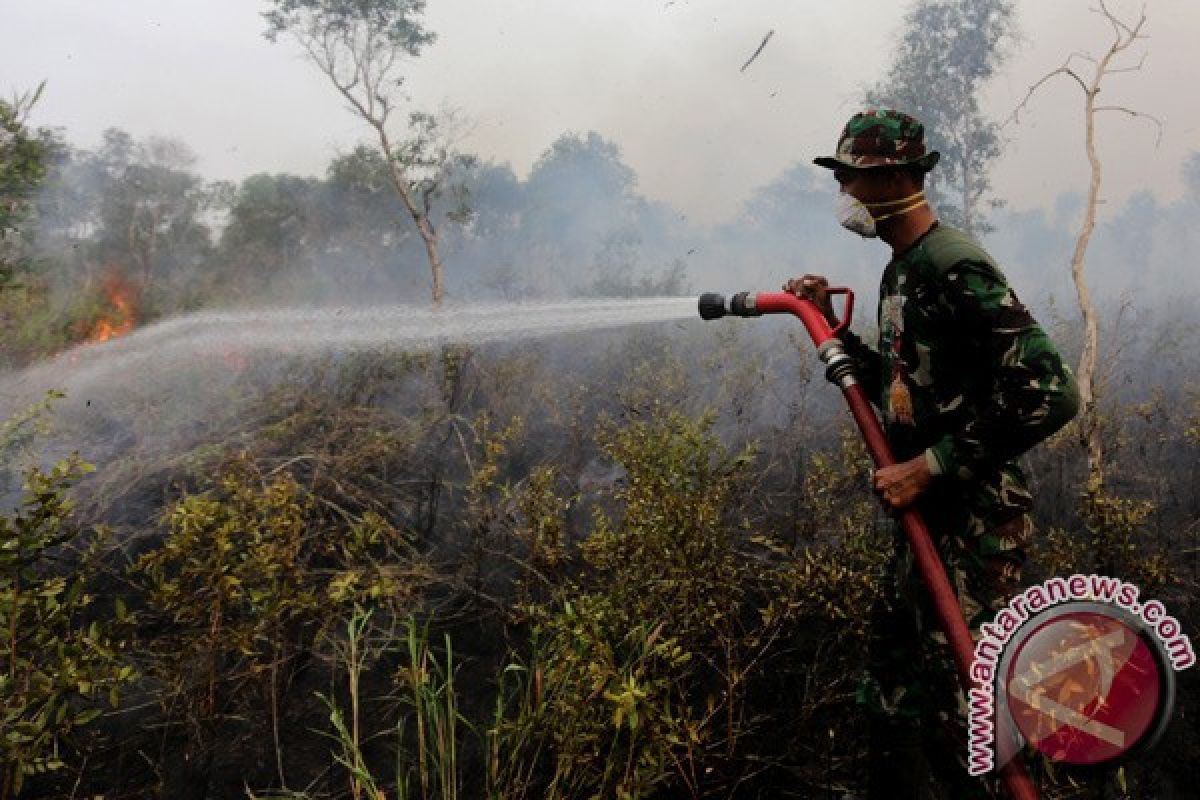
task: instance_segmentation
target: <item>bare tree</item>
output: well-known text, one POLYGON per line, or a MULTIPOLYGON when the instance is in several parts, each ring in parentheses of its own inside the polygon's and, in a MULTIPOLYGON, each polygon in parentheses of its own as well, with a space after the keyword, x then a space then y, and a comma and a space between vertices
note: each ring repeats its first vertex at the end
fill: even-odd
POLYGON ((1115 15, 1103 0, 1099 0, 1099 8, 1093 11, 1103 16, 1112 28, 1113 39, 1100 59, 1084 53, 1071 53, 1061 66, 1049 72, 1032 85, 1011 116, 1014 122, 1036 92, 1055 77, 1064 76, 1074 81, 1084 95, 1085 146, 1090 168, 1090 180, 1083 222, 1072 254, 1071 271, 1085 325, 1084 345, 1077 372, 1082 407, 1079 426, 1080 444, 1087 452, 1089 489, 1097 490, 1103 485, 1105 464, 1101 425, 1097 405, 1097 367, 1099 344, 1099 320, 1084 273, 1086 252, 1095 226, 1102 182, 1102 164, 1096 152, 1096 118, 1101 112, 1117 112, 1151 121, 1157 128, 1161 139, 1161 122, 1152 116, 1120 105, 1101 105, 1096 102, 1104 79, 1111 74, 1140 71, 1145 62, 1145 52, 1134 65, 1123 61, 1137 42, 1147 38, 1142 32, 1147 18, 1144 6, 1136 21, 1130 24, 1115 15), (1091 65, 1091 74, 1086 80, 1074 66, 1076 59, 1091 65))
POLYGON ((444 296, 444 277, 438 233, 432 218, 433 203, 445 190, 454 167, 460 160, 453 151, 447 117, 414 112, 408 115, 408 137, 397 141, 390 130, 398 104, 403 101, 401 67, 407 58, 417 56, 422 48, 434 40, 434 35, 424 30, 418 18, 426 6, 424 0, 273 0, 275 8, 264 15, 268 23, 267 37, 274 42, 281 33, 291 33, 311 62, 326 76, 351 109, 372 128, 388 166, 390 180, 423 243, 430 267, 433 305, 440 306, 444 296))

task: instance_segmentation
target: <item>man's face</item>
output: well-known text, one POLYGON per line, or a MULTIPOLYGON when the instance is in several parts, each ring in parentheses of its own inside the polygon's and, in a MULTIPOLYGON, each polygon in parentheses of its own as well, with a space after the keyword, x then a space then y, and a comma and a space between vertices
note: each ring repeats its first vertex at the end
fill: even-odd
POLYGON ((856 169, 845 167, 840 167, 834 170, 834 178, 839 184, 842 192, 849 194, 864 203, 876 203, 902 199, 918 191, 911 184, 911 180, 897 170, 891 169, 856 169))

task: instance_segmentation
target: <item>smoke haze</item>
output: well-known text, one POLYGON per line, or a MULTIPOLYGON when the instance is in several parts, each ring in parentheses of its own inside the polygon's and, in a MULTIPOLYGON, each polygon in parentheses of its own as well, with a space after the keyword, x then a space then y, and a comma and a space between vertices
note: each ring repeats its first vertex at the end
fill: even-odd
MULTIPOLYGON (((735 10, 718 0, 488 3, 446 0, 429 4, 426 21, 440 40, 406 68, 414 108, 431 109, 449 101, 475 122, 463 147, 526 176, 546 146, 563 132, 595 130, 620 146, 647 196, 670 204, 703 223, 729 222, 752 193, 796 161, 805 162, 831 148, 842 124, 887 65, 906 5, 879 0, 845 4, 770 1, 735 10), (738 69, 770 29, 776 35, 745 73, 738 69)), ((232 0, 172 4, 135 0, 114 6, 77 0, 49 0, 37 3, 6 3, 0 68, 10 89, 28 87, 48 78, 50 89, 33 122, 66 127, 80 142, 95 141, 106 126, 117 125, 141 137, 158 134, 180 137, 196 148, 204 174, 236 182, 257 171, 319 174, 332 151, 348 151, 363 138, 363 129, 293 47, 268 47, 261 37, 263 4, 232 0)), ((1150 4, 1145 71, 1116 77, 1108 99, 1159 116, 1166 125, 1159 145, 1152 125, 1114 115, 1103 120, 1101 146, 1110 203, 1118 204, 1147 188, 1168 204, 1184 193, 1177 168, 1196 147, 1200 110, 1179 101, 1176 89, 1199 75, 1200 7, 1190 0, 1158 0, 1150 4)), ((1008 150, 994 177, 998 195, 1017 210, 1052 209, 1059 194, 1087 186, 1078 90, 1064 81, 1037 97, 1020 124, 1007 126, 1008 150)), ((984 97, 984 110, 997 120, 1007 117, 1032 83, 1074 51, 1093 52, 1107 45, 1111 31, 1083 2, 1022 2, 1016 3, 1024 41, 984 97)), ((1136 14, 1142 4, 1123 0, 1109 5, 1121 14, 1136 14)))

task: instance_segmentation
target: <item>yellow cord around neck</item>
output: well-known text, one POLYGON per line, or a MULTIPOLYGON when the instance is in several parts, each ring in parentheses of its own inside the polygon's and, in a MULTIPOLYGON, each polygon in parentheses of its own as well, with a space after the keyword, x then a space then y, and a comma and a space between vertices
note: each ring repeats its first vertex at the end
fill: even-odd
POLYGON ((871 215, 873 220, 877 224, 888 219, 906 214, 926 204, 925 191, 920 191, 902 199, 872 203, 862 203, 871 215), (892 212, 877 216, 873 213, 873 209, 881 209, 904 204, 909 204, 892 212))

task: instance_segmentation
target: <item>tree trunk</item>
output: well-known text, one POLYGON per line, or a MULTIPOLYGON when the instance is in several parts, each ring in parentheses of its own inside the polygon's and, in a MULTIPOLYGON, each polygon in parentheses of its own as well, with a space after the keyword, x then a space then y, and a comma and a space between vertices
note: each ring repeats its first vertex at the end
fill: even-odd
POLYGON ((131 214, 126 233, 126 245, 131 259, 137 261, 136 265, 129 265, 135 268, 138 274, 143 275, 147 272, 146 260, 139 240, 137 228, 137 210, 135 209, 131 214))
POLYGON ((432 290, 432 302, 435 307, 441 307, 444 295, 444 288, 443 265, 440 257, 438 235, 427 215, 423 213, 416 219, 418 231, 423 240, 431 270, 432 290))
POLYGON ((974 235, 971 210, 971 194, 969 158, 965 157, 962 160, 962 213, 964 229, 970 235, 974 235))
POLYGON ((431 272, 432 292, 432 303, 435 308, 441 308, 444 295, 444 285, 443 268, 439 248, 438 234, 423 207, 419 205, 410 187, 402 165, 395 158, 390 141, 382 122, 372 121, 377 133, 389 167, 389 172, 393 185, 412 219, 423 241, 431 272))
MULTIPOLYGON (((1071 270, 1085 327, 1084 345, 1077 372, 1081 403, 1080 426, 1080 442, 1087 452, 1088 488, 1097 489, 1103 484, 1104 472, 1103 449, 1096 398, 1096 372, 1098 352, 1098 318, 1084 274, 1085 254, 1095 226, 1102 176, 1102 166, 1096 152, 1095 139, 1095 99, 1099 89, 1097 76, 1086 96, 1085 111, 1086 149, 1091 171, 1084 221, 1072 257, 1071 270)), ((1103 74, 1099 69, 1096 76, 1103 74)))
POLYGON ((958 143, 960 154, 961 185, 962 221, 964 231, 970 235, 974 236, 972 207, 971 164, 971 144, 973 140, 970 119, 962 121, 961 136, 958 143))
POLYGON ((145 246, 144 267, 143 286, 149 290, 157 253, 157 233, 161 220, 162 209, 156 205, 151 212, 151 220, 145 246))

